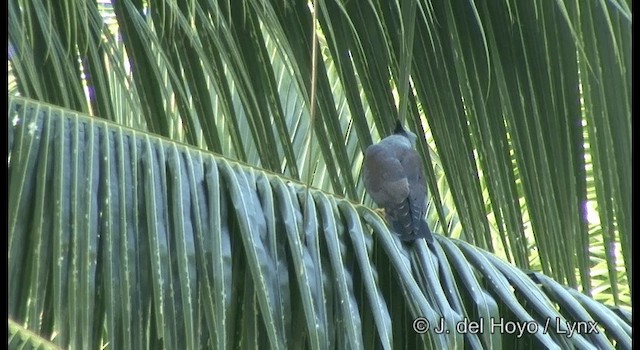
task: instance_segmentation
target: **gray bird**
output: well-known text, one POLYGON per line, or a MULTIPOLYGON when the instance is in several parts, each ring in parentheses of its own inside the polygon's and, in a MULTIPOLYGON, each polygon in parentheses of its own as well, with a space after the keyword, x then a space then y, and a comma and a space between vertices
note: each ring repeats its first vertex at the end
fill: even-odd
POLYGON ((428 243, 433 243, 433 236, 424 218, 426 211, 426 185, 421 162, 417 152, 413 147, 417 136, 404 128, 398 120, 393 135, 386 137, 377 144, 369 146, 366 151, 364 163, 364 184, 367 191, 378 206, 384 208, 389 223, 402 240, 410 241, 425 237, 428 243))

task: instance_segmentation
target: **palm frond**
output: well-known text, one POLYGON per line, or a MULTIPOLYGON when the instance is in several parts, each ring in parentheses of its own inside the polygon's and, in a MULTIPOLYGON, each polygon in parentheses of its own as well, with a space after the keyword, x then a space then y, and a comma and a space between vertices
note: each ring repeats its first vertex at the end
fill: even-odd
MULTIPOLYGON (((363 206, 372 206, 360 180, 364 149, 389 133, 397 117, 417 134, 429 189, 428 223, 439 235, 459 239, 498 255, 521 269, 540 272, 561 284, 629 312, 631 276, 631 86, 630 3, 622 1, 445 2, 287 1, 110 1, 58 2, 9 0, 9 97, 14 96, 8 117, 11 215, 10 275, 21 282, 10 285, 10 316, 17 322, 43 334, 66 334, 55 344, 97 345, 106 338, 136 347, 190 345, 233 346, 236 333, 249 336, 253 344, 266 339, 274 346, 399 347, 417 344, 512 344, 499 336, 428 336, 400 338, 415 317, 443 315, 452 323, 467 312, 466 301, 443 308, 433 304, 435 275, 454 286, 463 265, 447 268, 456 248, 474 267, 472 276, 495 277, 481 265, 493 260, 459 241, 438 239, 443 250, 430 260, 440 267, 428 276, 426 249, 404 250, 402 258, 379 218, 363 206), (75 286, 87 286, 96 270, 122 282, 120 288, 90 295, 75 286), (278 254, 267 264, 250 253, 265 232, 275 232, 288 243, 261 243, 278 254), (331 320, 338 306, 343 318, 358 309, 359 321, 349 319, 348 332, 336 335, 331 320), (143 300, 137 282, 158 295, 152 309, 137 308, 143 300), (66 291, 88 308, 71 313, 60 305, 66 291), (221 231, 220 236, 173 236, 172 230, 191 226, 196 232, 221 231), (128 224, 121 216, 144 204, 145 221, 128 224), (266 304, 285 305, 293 299, 300 301, 287 318, 266 304), (353 303, 329 307, 316 300, 333 297, 335 292, 353 303), (280 280, 260 281, 274 266, 290 283, 277 287, 280 280), (116 305, 120 294, 130 297, 122 312, 107 315, 107 305, 116 305), (331 226, 331 243, 313 235, 324 224, 331 226), (328 260, 340 282, 314 280, 325 275, 328 260), (214 244, 216 250, 198 250, 195 237, 214 244), (118 193, 106 210, 99 216, 106 193, 118 193), (317 66, 311 67, 314 35, 319 43, 317 66), (95 236, 95 231, 116 223, 108 238, 95 236), (71 248, 76 260, 53 260, 71 248), (62 221, 72 212, 85 212, 89 217, 62 221), (71 230, 92 232, 71 241, 71 230), (397 293, 397 274, 403 274, 402 294, 397 293), (107 259, 114 254, 128 257, 115 263, 107 259), (302 186, 310 186, 310 199, 300 193, 302 186), (194 215, 212 206, 226 209, 194 215), (210 293, 222 293, 233 299, 215 299, 210 293), (198 270, 216 254, 209 270, 198 270), (70 139, 58 139, 62 132, 75 132, 70 139), (316 105, 317 117, 310 122, 311 107, 316 105), (179 326, 166 324, 179 314, 179 326), (41 261, 64 265, 55 270, 41 261), (363 269, 353 276, 350 263, 363 269), (346 297, 352 284, 357 296, 346 297), (102 250, 101 239, 113 246, 102 250), (202 305, 193 303, 202 292, 202 305), (373 237, 359 235, 372 229, 373 237), (360 292, 367 290, 366 305, 360 292)), ((484 303, 475 316, 503 315, 514 300, 482 301, 474 294, 474 304, 484 303)), ((624 345, 626 341, 606 315, 585 307, 591 317, 613 332, 607 339, 624 345)), ((510 295, 516 279, 503 269, 498 275, 509 276, 499 295, 510 295)), ((535 344, 567 341, 535 334, 535 344)), ((530 316, 537 321, 552 312, 540 306, 530 316)), ((521 310, 512 309, 509 318, 530 320, 521 310)), ((559 305, 556 288, 542 292, 559 305)), ((489 288, 480 278, 468 288, 489 288)))
POLYGON ((631 325, 609 309, 541 275, 536 275, 539 286, 520 270, 482 250, 461 241, 439 237, 432 251, 422 240, 408 245, 393 236, 379 216, 368 208, 314 189, 308 198, 301 183, 165 139, 32 100, 15 97, 10 100, 10 114, 19 122, 11 130, 11 154, 9 206, 9 316, 25 328, 50 339, 60 347, 95 348, 107 343, 114 348, 223 348, 267 341, 273 349, 295 346, 364 348, 368 345, 403 348, 415 343, 449 347, 468 343, 478 347, 507 346, 521 341, 550 347, 585 346, 592 343, 601 347, 630 346, 631 325), (450 331, 464 323, 499 322, 530 322, 523 340, 509 332, 465 333, 453 331, 439 334, 432 331, 442 323, 450 331), (401 337, 391 324, 415 325, 417 321, 430 323, 432 330, 401 337), (577 321, 596 325, 599 332, 568 334, 577 321))

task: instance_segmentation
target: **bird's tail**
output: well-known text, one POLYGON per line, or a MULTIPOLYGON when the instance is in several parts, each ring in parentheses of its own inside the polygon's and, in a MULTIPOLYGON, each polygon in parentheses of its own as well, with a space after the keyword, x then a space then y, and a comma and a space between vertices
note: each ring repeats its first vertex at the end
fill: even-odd
POLYGON ((398 221, 393 222, 394 229, 398 235, 401 240, 406 241, 411 241, 423 238, 428 242, 426 243, 432 244, 434 239, 432 233, 429 228, 425 220, 422 219, 414 230, 407 232, 402 230, 402 224, 398 221))
POLYGON ((415 236, 419 238, 425 238, 425 239, 429 244, 433 243, 433 236, 425 220, 423 219, 422 219, 419 224, 418 228, 418 232, 415 233, 415 236))
POLYGON ((394 230, 401 240, 406 241, 411 241, 423 238, 429 243, 433 243, 433 236, 425 220, 423 219, 418 219, 418 222, 412 222, 411 217, 407 215, 406 216, 400 215, 392 216, 388 215, 387 219, 392 225, 394 230))

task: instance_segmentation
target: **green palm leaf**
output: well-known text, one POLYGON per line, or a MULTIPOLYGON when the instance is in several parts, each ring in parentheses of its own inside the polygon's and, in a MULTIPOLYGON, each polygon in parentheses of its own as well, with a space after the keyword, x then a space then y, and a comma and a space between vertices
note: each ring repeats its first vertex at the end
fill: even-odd
POLYGON ((618 1, 494 2, 410 2, 318 1, 315 24, 307 2, 257 1, 115 1, 55 2, 10 0, 9 5, 9 321, 12 346, 56 346, 76 348, 223 348, 268 346, 278 348, 354 348, 567 346, 630 347, 631 222, 630 171, 630 4, 618 1), (418 135, 418 150, 424 157, 430 193, 428 223, 439 236, 433 252, 421 242, 409 247, 396 240, 372 207, 359 179, 364 149, 389 133, 398 116, 418 135), (518 338, 513 334, 414 333, 410 325, 419 316, 436 325, 442 316, 450 330, 460 321, 502 318, 541 327, 557 320, 562 328, 518 338), (565 332, 575 321, 598 322, 599 334, 583 332, 569 338, 565 332), (312 35, 319 36, 318 66, 311 67, 312 35), (312 101, 312 70, 317 71, 316 99, 312 101), (312 103, 318 108, 313 124, 309 118, 312 103))
MULTIPOLYGON (((9 274, 9 315, 37 333, 59 332, 52 341, 64 347, 97 348, 104 342, 114 347, 216 348, 268 342, 273 349, 308 344, 315 348, 345 347, 360 348, 372 343, 388 348, 419 342, 419 333, 402 337, 392 332, 392 320, 409 328, 413 320, 424 316, 435 328, 443 316, 450 331, 466 320, 507 320, 533 323, 523 342, 553 346, 612 346, 610 340, 628 347, 631 333, 630 325, 606 307, 578 296, 545 276, 537 275, 541 288, 518 269, 484 251, 457 240, 439 239, 434 253, 421 241, 406 245, 396 238, 372 210, 312 189, 307 201, 303 184, 164 139, 23 98, 11 98, 9 115, 19 122, 11 131, 9 274), (599 324, 604 333, 566 335, 573 329, 566 324, 580 320, 599 324), (545 290, 552 290, 550 299, 545 290)), ((489 347, 515 343, 515 334, 487 333, 483 335, 427 332, 422 340, 435 346, 475 345, 489 347)))

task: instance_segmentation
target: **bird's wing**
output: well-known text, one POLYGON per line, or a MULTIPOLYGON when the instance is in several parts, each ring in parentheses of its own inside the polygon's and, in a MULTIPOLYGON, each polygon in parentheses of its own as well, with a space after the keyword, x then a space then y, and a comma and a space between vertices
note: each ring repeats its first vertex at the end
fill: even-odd
POLYGON ((404 153, 400 160, 404 173, 407 178, 409 186, 409 199, 411 203, 413 216, 422 218, 426 212, 426 182, 423 173, 423 169, 421 160, 417 151, 410 149, 404 153))
POLYGON ((409 183, 400 160, 385 148, 384 145, 377 144, 369 147, 366 151, 364 169, 364 182, 367 190, 377 205, 384 208, 402 201, 409 195, 409 183))
POLYGON ((430 243, 434 240, 424 218, 426 211, 426 184, 423 172, 422 163, 418 154, 414 149, 409 149, 401 153, 399 161, 409 184, 409 193, 405 201, 395 208, 395 219, 394 226, 396 230, 401 236, 402 239, 411 240, 419 238, 426 238, 430 243))

